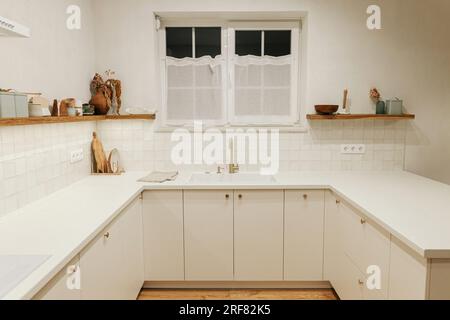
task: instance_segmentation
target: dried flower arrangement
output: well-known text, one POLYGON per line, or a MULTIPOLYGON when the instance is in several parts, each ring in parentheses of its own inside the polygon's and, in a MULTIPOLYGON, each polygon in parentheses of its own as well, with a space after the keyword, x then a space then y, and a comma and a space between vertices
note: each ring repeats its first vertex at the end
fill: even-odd
POLYGON ((381 97, 381 95, 377 88, 372 88, 370 91, 370 96, 372 100, 376 103, 378 103, 380 101, 381 97))
POLYGON ((121 104, 122 104, 121 98, 122 92, 121 81, 112 78, 115 76, 115 72, 111 70, 107 70, 105 74, 108 79, 107 81, 104 81, 101 75, 97 73, 91 82, 90 87, 91 94, 92 98, 90 102, 95 108, 95 113, 101 115, 109 114, 116 115, 120 113, 121 104))

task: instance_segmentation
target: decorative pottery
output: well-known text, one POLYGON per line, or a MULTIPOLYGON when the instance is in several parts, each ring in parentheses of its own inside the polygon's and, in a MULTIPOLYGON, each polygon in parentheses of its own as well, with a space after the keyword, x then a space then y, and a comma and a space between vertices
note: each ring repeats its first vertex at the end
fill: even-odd
POLYGON ((338 111, 339 107, 338 105, 317 105, 316 104, 315 109, 318 114, 325 115, 330 115, 335 113, 338 111))
POLYGON ((106 115, 108 112, 110 108, 108 105, 108 101, 105 95, 102 91, 98 91, 92 98, 89 103, 89 104, 94 106, 95 108, 95 114, 98 115, 106 115))

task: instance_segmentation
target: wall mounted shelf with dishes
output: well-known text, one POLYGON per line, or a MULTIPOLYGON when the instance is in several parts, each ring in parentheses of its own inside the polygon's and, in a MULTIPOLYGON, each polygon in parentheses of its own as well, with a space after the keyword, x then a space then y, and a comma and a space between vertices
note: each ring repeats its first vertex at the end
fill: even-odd
POLYGON ((45 124, 68 123, 94 121, 117 120, 156 120, 156 114, 145 114, 143 115, 103 115, 95 116, 61 117, 45 117, 23 118, 0 118, 0 127, 9 126, 21 126, 32 125, 45 124))
POLYGON ((340 114, 326 115, 312 114, 308 114, 307 117, 308 120, 358 120, 363 119, 386 120, 415 120, 415 114, 392 115, 378 114, 340 114))

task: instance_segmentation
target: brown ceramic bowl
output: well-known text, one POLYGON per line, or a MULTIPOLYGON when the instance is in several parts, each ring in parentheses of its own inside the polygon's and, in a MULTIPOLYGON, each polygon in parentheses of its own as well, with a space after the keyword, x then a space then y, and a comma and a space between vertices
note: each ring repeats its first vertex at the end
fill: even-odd
POLYGON ((338 111, 339 107, 338 105, 317 105, 316 104, 315 109, 318 114, 325 115, 330 115, 335 113, 338 111))

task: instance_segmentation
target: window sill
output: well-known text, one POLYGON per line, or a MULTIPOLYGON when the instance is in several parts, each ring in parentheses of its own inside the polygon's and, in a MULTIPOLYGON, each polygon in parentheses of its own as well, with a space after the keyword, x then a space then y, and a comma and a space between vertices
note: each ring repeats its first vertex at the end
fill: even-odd
MULTIPOLYGON (((303 125, 279 126, 281 125, 235 125, 231 126, 229 125, 225 126, 223 125, 221 126, 205 126, 203 132, 209 129, 213 129, 218 130, 222 132, 226 132, 228 130, 243 130, 254 129, 258 130, 263 129, 269 130, 273 129, 274 130, 278 130, 282 133, 308 133, 308 128, 303 125)), ((170 133, 178 129, 186 130, 190 132, 194 132, 194 126, 161 126, 155 128, 155 133, 170 133)))

